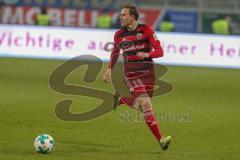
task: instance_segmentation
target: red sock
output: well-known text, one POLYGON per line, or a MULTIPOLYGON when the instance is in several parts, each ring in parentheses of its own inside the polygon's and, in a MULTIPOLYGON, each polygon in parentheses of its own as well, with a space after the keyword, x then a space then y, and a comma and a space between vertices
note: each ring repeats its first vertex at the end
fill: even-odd
POLYGON ((162 136, 159 129, 155 116, 152 110, 149 111, 145 111, 144 114, 144 118, 146 123, 151 131, 159 142, 162 136))

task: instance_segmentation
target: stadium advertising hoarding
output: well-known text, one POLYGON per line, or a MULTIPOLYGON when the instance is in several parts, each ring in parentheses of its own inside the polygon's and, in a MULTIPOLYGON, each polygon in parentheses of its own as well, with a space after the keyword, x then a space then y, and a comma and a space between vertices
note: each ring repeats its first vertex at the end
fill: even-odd
MULTIPOLYGON (((197 31, 197 23, 198 19, 197 18, 198 16, 196 11, 176 11, 170 10, 166 12, 162 18, 166 17, 164 16, 169 16, 171 20, 175 25, 175 31, 178 32, 192 33, 196 33, 197 31)), ((158 27, 160 25, 159 23, 158 27)))
MULTIPOLYGON (((71 26, 78 27, 76 26, 85 27, 96 27, 97 22, 97 18, 100 13, 100 10, 79 9, 59 8, 48 8, 48 13, 50 16, 52 25, 57 26, 71 26)), ((2 21, 6 24, 34 24, 35 22, 35 18, 38 13, 40 13, 40 7, 22 6, 5 6, 3 9, 2 21)), ((154 26, 157 22, 160 16, 161 11, 158 9, 139 9, 140 13, 139 20, 144 23, 149 25, 150 26, 154 26)), ((114 12, 109 13, 112 17, 114 23, 116 21, 119 15, 118 11, 114 12)))
MULTIPOLYGON (((41 6, 45 5, 46 6, 57 7, 76 8, 90 8, 88 9, 97 8, 103 8, 107 9, 121 6, 127 2, 126 0, 117 1, 115 0, 83 0, 85 1, 79 0, 1 0, 3 1, 7 4, 13 4, 19 6, 41 6)), ((133 1, 138 4, 138 0, 133 1)))
MULTIPOLYGON (((56 59, 61 58, 71 58, 80 55, 93 55, 98 57, 105 61, 109 61, 110 51, 113 46, 113 40, 114 30, 83 29, 75 28, 48 27, 26 26, 18 26, 0 25, 0 56, 15 57, 52 58, 56 59)), ((240 37, 238 36, 203 35, 197 34, 164 33, 157 32, 157 35, 160 40, 165 53, 164 57, 155 61, 158 63, 176 65, 207 66, 221 67, 240 68, 240 37)))
POLYGON ((218 19, 222 17, 222 18, 227 17, 228 17, 229 21, 231 34, 238 35, 240 35, 240 15, 238 14, 226 14, 216 13, 206 12, 202 14, 202 29, 204 33, 213 33, 212 29, 212 25, 213 21, 218 19))

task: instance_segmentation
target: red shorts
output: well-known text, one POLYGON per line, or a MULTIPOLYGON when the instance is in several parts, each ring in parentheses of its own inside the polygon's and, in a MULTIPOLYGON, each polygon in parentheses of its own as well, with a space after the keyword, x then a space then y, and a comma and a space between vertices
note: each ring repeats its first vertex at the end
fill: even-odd
POLYGON ((128 89, 131 93, 132 96, 135 97, 135 98, 144 93, 147 93, 150 98, 153 96, 154 85, 155 77, 154 70, 146 70, 144 71, 132 72, 128 72, 125 74, 124 81, 128 89))

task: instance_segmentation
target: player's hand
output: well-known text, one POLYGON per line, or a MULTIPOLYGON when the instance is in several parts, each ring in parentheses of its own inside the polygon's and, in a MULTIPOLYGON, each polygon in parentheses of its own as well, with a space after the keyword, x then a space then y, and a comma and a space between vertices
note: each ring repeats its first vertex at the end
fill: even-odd
POLYGON ((109 67, 108 69, 105 73, 103 77, 104 82, 107 82, 105 83, 109 82, 110 78, 111 80, 111 69, 109 67))
POLYGON ((139 59, 149 58, 149 54, 147 53, 142 52, 138 52, 137 55, 137 57, 141 58, 139 59))

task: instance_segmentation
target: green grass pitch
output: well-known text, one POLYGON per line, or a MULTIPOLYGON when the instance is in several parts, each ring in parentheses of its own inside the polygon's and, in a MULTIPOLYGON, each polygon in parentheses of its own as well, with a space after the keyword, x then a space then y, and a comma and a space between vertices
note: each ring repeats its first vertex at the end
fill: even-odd
MULTIPOLYGON (((57 118, 54 113, 54 109, 57 102, 64 99, 69 98, 75 100, 71 109, 72 112, 83 112, 88 110, 100 103, 100 101, 85 97, 60 94, 51 89, 48 84, 48 80, 49 76, 56 67, 63 63, 63 61, 22 59, 0 58, 0 65, 0 160, 65 160, 110 160, 115 159, 136 160, 211 160, 229 160, 240 159, 240 130, 239 123, 240 107, 239 103, 240 83, 240 70, 236 69, 218 69, 168 66, 168 72, 161 78, 173 84, 175 89, 170 93, 166 95, 153 98, 154 109, 158 115, 166 115, 166 117, 161 119, 159 123, 161 130, 164 134, 172 136, 173 141, 168 151, 162 152, 159 145, 151 134, 144 122, 136 121, 135 111, 131 110, 126 106, 121 106, 117 111, 111 112, 100 118, 86 122, 71 122, 63 121, 57 118), (35 152, 33 146, 33 141, 40 133, 46 133, 52 135, 56 142, 54 150, 51 154, 42 155, 35 152), (177 118, 171 118, 171 115, 185 115, 185 119, 177 118)), ((86 67, 83 67, 73 72, 66 82, 76 84, 80 84, 86 67)), ((113 88, 111 84, 105 84, 102 80, 102 72, 98 77, 97 81, 88 86, 113 92, 113 88)), ((106 66, 102 71, 106 70, 106 66)))

